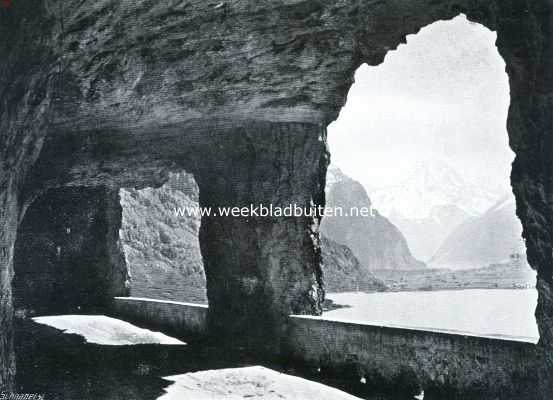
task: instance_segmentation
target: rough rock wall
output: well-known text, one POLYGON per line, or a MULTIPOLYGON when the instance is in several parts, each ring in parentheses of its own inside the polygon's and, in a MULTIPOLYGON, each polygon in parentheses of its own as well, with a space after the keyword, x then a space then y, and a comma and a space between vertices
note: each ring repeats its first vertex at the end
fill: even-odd
MULTIPOLYGON (((200 229, 200 241, 207 281, 207 293, 210 306, 208 321, 211 329, 224 340, 260 340, 270 346, 277 345, 288 314, 320 314, 323 296, 320 262, 321 255, 318 237, 318 220, 312 217, 243 217, 203 215, 200 229), (266 341, 269 336, 275 341, 266 341)), ((226 137, 227 141, 204 151, 210 162, 201 164, 197 172, 193 170, 200 190, 200 205, 216 211, 219 206, 246 207, 259 204, 283 208, 293 203, 304 208, 324 203, 324 178, 328 162, 325 128, 308 124, 250 122, 226 137)))
POLYGON ((121 210, 118 193, 115 189, 70 187, 49 190, 29 207, 19 228, 15 247, 14 264, 15 275, 13 284, 16 309, 30 315, 45 314, 89 312, 104 309, 110 304, 113 297, 128 295, 127 283, 128 279, 127 269, 119 239, 119 227, 121 223, 121 210))
MULTIPOLYGON (((206 165, 236 144, 229 139, 255 130, 273 133, 272 161, 260 161, 261 168, 274 169, 266 181, 286 187, 276 176, 291 176, 300 181, 324 176, 326 163, 317 161, 325 151, 323 134, 318 156, 309 157, 284 173, 295 154, 313 151, 312 138, 337 116, 356 69, 362 62, 377 64, 408 35, 439 19, 451 18, 460 12, 498 32, 498 49, 505 60, 510 79, 512 101, 508 121, 510 143, 517 156, 513 166, 512 182, 527 243, 529 263, 540 272, 540 305, 536 313, 548 369, 553 371, 552 276, 553 183, 552 137, 553 73, 552 6, 549 0, 426 0, 362 2, 355 0, 329 1, 319 0, 251 1, 213 3, 200 0, 163 2, 115 0, 19 0, 0 12, 0 192, 2 244, 0 284, 2 291, 0 342, 3 387, 14 372, 10 347, 11 323, 10 287, 15 226, 20 212, 36 194, 51 186, 72 184, 138 187, 162 185, 168 169, 200 170, 201 201, 205 204, 255 198, 248 185, 254 183, 241 164, 254 166, 255 142, 263 134, 252 136, 252 146, 237 145, 243 151, 232 161, 225 155, 220 167, 210 167, 237 179, 233 186, 219 181, 206 165), (264 129, 253 129, 250 121, 264 121, 264 129), (298 148, 286 144, 297 140, 305 140, 298 148), (284 130, 282 122, 293 123, 284 130)), ((286 273, 305 278, 300 291, 292 285, 290 294, 302 292, 297 302, 288 299, 283 304, 292 308, 304 304, 303 312, 318 312, 316 302, 306 301, 305 289, 316 279, 318 257, 307 221, 297 222, 259 223, 205 221, 201 239, 203 252, 213 272, 224 268, 216 257, 229 250, 235 260, 226 272, 243 274, 258 286, 261 270, 274 271, 281 261, 291 260, 286 273), (257 242, 258 271, 235 269, 244 251, 250 252, 257 242), (275 238, 299 238, 303 239, 284 252, 284 244, 265 258, 262 253, 275 238), (247 232, 244 247, 231 245, 237 232, 247 232)), ((210 299, 223 301, 224 286, 217 277, 208 277, 210 299)), ((293 185, 287 188, 306 198, 319 190, 293 185)), ((271 305, 278 296, 270 289, 259 304, 271 305)), ((263 306, 253 304, 253 316, 263 306)), ((266 190, 257 197, 271 199, 266 190)), ((276 307, 275 316, 287 308, 276 307)), ((254 258, 245 257, 248 266, 254 258)))
POLYGON ((0 389, 7 390, 11 389, 13 384, 13 378, 15 374, 15 355, 13 349, 13 328, 12 324, 13 312, 12 287, 11 283, 13 271, 13 246, 15 242, 17 227, 17 220, 18 212, 15 191, 8 187, 4 192, 0 192, 0 239, 0 331, 0 389))
POLYGON ((0 260, 0 391, 13 389, 15 370, 15 356, 13 352, 13 304, 12 297, 13 257, 19 216, 23 207, 20 193, 28 172, 40 153, 42 141, 46 134, 48 121, 46 115, 51 103, 55 77, 56 59, 50 46, 46 45, 52 38, 57 30, 52 15, 45 13, 44 3, 23 2, 15 9, 0 9, 0 260))
POLYGON ((549 2, 520 2, 512 1, 503 6, 497 19, 497 45, 500 53, 506 62, 510 85, 511 102, 508 117, 507 126, 511 147, 516 154, 512 167, 511 180, 517 204, 517 214, 523 224, 523 236, 526 240, 528 263, 538 271, 538 282, 537 286, 539 295, 536 318, 540 335, 540 346, 544 362, 537 372, 540 376, 541 393, 545 398, 553 393, 553 303, 551 294, 553 289, 553 159, 550 154, 553 149, 553 4, 549 2))

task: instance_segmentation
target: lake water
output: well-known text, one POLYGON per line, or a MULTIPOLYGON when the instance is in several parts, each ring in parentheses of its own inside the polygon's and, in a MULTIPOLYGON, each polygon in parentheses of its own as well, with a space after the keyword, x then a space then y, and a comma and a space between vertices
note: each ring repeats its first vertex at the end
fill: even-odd
POLYGON ((537 302, 537 291, 533 289, 472 289, 466 290, 366 293, 351 292, 343 293, 330 293, 326 296, 341 305, 351 306, 323 313, 323 318, 378 325, 416 328, 434 330, 461 332, 479 336, 506 337, 537 343, 539 336, 534 315, 537 302))

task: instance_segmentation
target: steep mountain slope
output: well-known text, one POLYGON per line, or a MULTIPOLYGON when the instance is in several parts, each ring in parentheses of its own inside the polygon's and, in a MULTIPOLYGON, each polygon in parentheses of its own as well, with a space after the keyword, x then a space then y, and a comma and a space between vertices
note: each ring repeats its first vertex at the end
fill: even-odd
POLYGON ((439 246, 454 229, 470 217, 480 215, 497 201, 497 195, 482 189, 466 181, 452 168, 447 163, 437 160, 428 160, 418 164, 410 175, 400 184, 381 189, 371 194, 375 207, 395 224, 405 236, 415 257, 426 261, 436 252, 439 246))
POLYGON ((525 246, 521 236, 522 232, 522 226, 516 215, 515 201, 514 196, 511 194, 498 202, 480 217, 473 217, 461 225, 450 234, 430 261, 431 265, 435 267, 445 267, 453 269, 461 269, 482 267, 494 263, 506 262, 512 253, 525 254, 525 246))
POLYGON ((327 173, 327 184, 326 205, 331 208, 340 207, 344 210, 344 216, 327 216, 322 220, 321 232, 329 238, 341 244, 347 245, 357 257, 361 263, 370 270, 381 269, 413 269, 424 268, 424 264, 414 258, 411 254, 406 241, 401 232, 387 219, 374 210, 374 215, 366 217, 360 216, 345 216, 353 207, 371 207, 371 202, 365 190, 361 184, 348 177, 335 167, 331 167, 327 173))
POLYGON ((354 291, 358 290, 367 292, 376 291, 382 291, 388 288, 382 281, 378 279, 361 264, 349 247, 340 244, 321 234, 321 240, 323 264, 323 278, 325 283, 325 287, 328 292, 354 291))

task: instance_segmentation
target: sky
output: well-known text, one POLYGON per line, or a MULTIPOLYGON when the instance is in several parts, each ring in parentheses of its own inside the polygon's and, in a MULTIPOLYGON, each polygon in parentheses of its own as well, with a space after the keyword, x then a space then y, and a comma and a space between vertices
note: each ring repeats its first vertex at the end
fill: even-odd
POLYGON ((398 183, 412 170, 415 164, 435 159, 448 163, 466 179, 494 190, 508 190, 510 171, 514 153, 509 149, 506 122, 509 100, 509 86, 504 63, 495 46, 496 34, 481 25, 470 22, 461 14, 452 20, 436 22, 422 29, 418 34, 407 36, 407 43, 388 53, 383 63, 378 66, 361 66, 356 72, 354 84, 350 90, 347 102, 338 119, 329 126, 329 143, 332 163, 348 175, 364 184, 369 190, 398 183))

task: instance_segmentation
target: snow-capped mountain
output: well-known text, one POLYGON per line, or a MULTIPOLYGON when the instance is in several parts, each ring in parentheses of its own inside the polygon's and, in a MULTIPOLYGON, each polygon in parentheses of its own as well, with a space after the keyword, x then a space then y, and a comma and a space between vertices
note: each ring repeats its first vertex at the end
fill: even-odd
POLYGON ((497 194, 489 192, 462 178, 460 174, 443 161, 433 160, 417 164, 405 180, 397 185, 381 189, 371 194, 374 205, 384 216, 398 215, 410 219, 421 219, 432 216, 436 207, 453 205, 468 215, 477 216, 483 213, 498 200, 497 194))
POLYGON ((417 164, 412 172, 400 184, 381 189, 371 194, 373 205, 383 215, 390 219, 404 234, 414 256, 422 260, 428 260, 436 251, 446 237, 458 226, 468 218, 478 216, 484 212, 497 201, 498 195, 481 188, 465 179, 444 161, 432 160, 417 164))
POLYGON ((453 231, 440 247, 430 262, 435 267, 444 267, 452 269, 461 269, 482 267, 495 263, 507 262, 513 254, 525 254, 525 247, 522 237, 522 225, 516 214, 515 198, 511 193, 499 201, 481 216, 471 218, 453 231))

